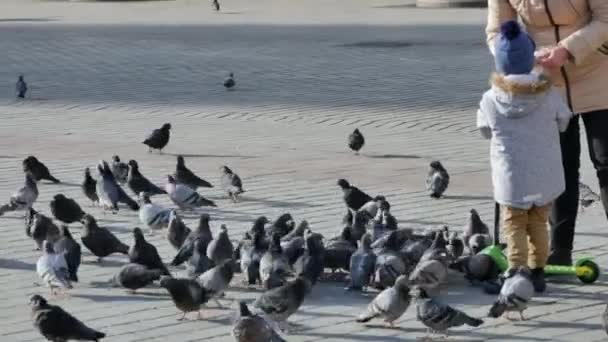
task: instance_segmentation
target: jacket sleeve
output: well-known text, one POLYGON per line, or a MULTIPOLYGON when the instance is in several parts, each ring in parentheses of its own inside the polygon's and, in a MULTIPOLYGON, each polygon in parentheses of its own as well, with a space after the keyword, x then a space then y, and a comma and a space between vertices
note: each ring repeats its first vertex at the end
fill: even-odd
POLYGON ((575 65, 583 62, 585 58, 595 51, 608 41, 608 1, 604 0, 588 0, 592 18, 588 24, 561 41, 560 45, 565 47, 573 57, 575 65))
POLYGON ((555 107, 557 118, 558 127, 560 132, 565 132, 567 129, 572 118, 573 114, 567 105, 561 94, 557 90, 553 89, 551 96, 553 96, 553 102, 555 107))
MULTIPOLYGON (((494 39, 499 33, 501 24, 510 20, 517 20, 517 14, 515 10, 511 5, 508 0, 488 0, 488 14, 486 30, 487 43, 491 52, 494 56, 494 39)), ((598 0, 602 2, 606 0, 598 0)))
POLYGON ((476 125, 479 130, 481 135, 486 139, 492 139, 492 131, 488 119, 487 115, 488 111, 488 107, 485 93, 480 102, 479 110, 478 108, 477 112, 477 116, 476 125))

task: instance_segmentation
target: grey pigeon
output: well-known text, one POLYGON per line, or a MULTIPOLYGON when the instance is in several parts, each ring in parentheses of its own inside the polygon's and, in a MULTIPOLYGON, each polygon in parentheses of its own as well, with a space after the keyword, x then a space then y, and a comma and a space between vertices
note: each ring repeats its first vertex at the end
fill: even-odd
POLYGON ((32 208, 29 208, 26 212, 25 222, 26 226, 26 234, 34 240, 38 250, 42 249, 42 245, 45 240, 53 243, 60 239, 60 233, 59 229, 50 218, 38 212, 32 208))
POLYGON ((231 334, 236 342, 287 342, 279 336, 268 323, 265 319, 257 315, 252 314, 245 302, 241 301, 234 321, 231 334))
POLYGON ((203 273, 197 279, 198 283, 204 288, 210 299, 213 299, 219 307, 223 306, 218 302, 218 298, 222 297, 227 289, 234 275, 235 264, 230 258, 203 273))
POLYGON ((221 263, 225 260, 231 259, 233 254, 233 246, 229 238, 228 231, 226 225, 222 224, 220 228, 220 231, 216 238, 211 241, 207 247, 207 256, 215 265, 219 265, 221 263))
POLYGON ((50 288, 52 293, 55 294, 55 288, 66 289, 71 289, 72 287, 70 280, 70 276, 67 263, 63 254, 55 253, 52 243, 45 241, 43 245, 43 254, 38 260, 36 266, 36 271, 45 284, 50 288))
POLYGON ((144 192, 151 196, 162 194, 166 194, 166 191, 154 184, 141 174, 138 163, 134 160, 129 160, 128 165, 128 172, 126 182, 129 188, 138 196, 143 192, 144 192))
POLYGON ((31 173, 37 182, 41 180, 46 180, 50 181, 54 183, 60 183, 60 181, 51 174, 48 168, 45 164, 41 162, 34 156, 28 156, 22 161, 22 166, 24 173, 31 173))
POLYGON ((373 277, 376 260, 376 256, 371 247, 371 235, 367 233, 362 236, 358 249, 351 255, 350 264, 350 283, 348 287, 349 290, 361 290, 365 291, 373 277))
POLYGON ((365 211, 357 211, 354 217, 353 223, 350 230, 351 232, 351 241, 356 242, 360 240, 363 235, 367 232, 367 227, 373 217, 369 213, 365 211))
POLYGON ((193 255, 195 246, 194 245, 194 240, 200 239, 201 243, 200 247, 205 249, 201 251, 206 257, 206 252, 208 244, 212 241, 213 237, 209 226, 210 216, 207 214, 201 214, 197 228, 190 233, 182 245, 172 262, 170 265, 177 266, 185 262, 193 255))
POLYGON ((489 229, 487 225, 482 221, 478 213, 475 209, 471 209, 467 220, 467 224, 464 228, 463 235, 463 239, 465 246, 469 249, 472 254, 476 254, 488 245, 492 243, 492 240, 489 234, 489 229))
POLYGON ((270 227, 270 228, 266 230, 268 236, 272 236, 275 233, 277 233, 281 239, 295 229, 295 221, 290 213, 284 213, 276 219, 270 227))
POLYGON ((160 154, 162 154, 162 151, 166 146, 169 142, 170 137, 171 123, 164 123, 160 129, 155 129, 142 143, 148 146, 148 152, 150 152, 154 149, 160 150, 160 154))
POLYGON ((145 266, 134 263, 130 263, 121 267, 120 271, 112 277, 112 281, 113 285, 123 287, 133 294, 138 289, 146 286, 152 284, 155 280, 159 280, 162 275, 163 271, 159 269, 149 269, 145 266))
POLYGON ((534 294, 534 287, 531 278, 531 272, 525 267, 521 267, 507 270, 505 279, 497 299, 489 310, 489 317, 497 318, 503 315, 504 312, 515 311, 519 312, 521 320, 525 320, 523 312, 526 309, 534 294))
POLYGON ((115 178, 117 182, 123 185, 127 182, 127 180, 129 172, 129 166, 125 163, 121 161, 119 156, 115 154, 112 158, 111 171, 115 178))
POLYGON ((447 242, 446 249, 451 259, 454 260, 458 259, 463 254, 465 246, 463 241, 458 236, 456 232, 450 232, 448 227, 446 225, 444 233, 446 237, 447 242))
POLYGON ((357 127, 349 136, 348 139, 348 144, 349 148, 355 152, 355 154, 359 155, 359 150, 364 146, 365 142, 364 136, 363 135, 359 130, 357 127))
POLYGON ((207 206, 216 207, 214 202, 205 198, 194 190, 188 186, 177 182, 170 174, 167 178, 167 182, 165 189, 173 203, 177 205, 181 210, 187 210, 203 206, 207 206))
POLYGON ((579 192, 580 204, 582 208, 583 209, 587 208, 591 206, 596 202, 598 202, 601 200, 600 195, 599 195, 592 190, 589 186, 581 182, 579 182, 579 192))
POLYGON ((134 243, 129 250, 128 255, 131 263, 137 263, 145 266, 149 269, 157 269, 161 270, 163 275, 171 275, 170 273, 164 264, 155 246, 146 241, 141 229, 136 227, 133 230, 134 243))
POLYGON ((34 295, 30 297, 29 304, 32 308, 32 312, 31 316, 35 327, 37 328, 41 335, 45 337, 48 341, 55 341, 60 342, 73 340, 86 341, 98 341, 106 336, 105 334, 88 327, 82 322, 58 306, 48 304, 45 298, 39 295, 34 295))
POLYGON ((398 229, 398 222, 396 218, 391 214, 390 209, 391 208, 389 202, 385 200, 380 200, 378 206, 377 216, 372 220, 373 228, 372 240, 375 241, 385 235, 389 233, 398 229))
POLYGON ((129 246, 121 242, 116 236, 106 229, 98 226, 96 221, 93 216, 88 214, 83 217, 83 229, 81 233, 81 240, 84 246, 93 254, 98 257, 98 261, 101 262, 102 258, 114 253, 128 254, 129 246))
POLYGON ((281 286, 265 291, 254 303, 254 307, 259 309, 276 322, 282 325, 282 330, 287 330, 288 326, 286 326, 288 318, 297 311, 302 304, 305 298, 311 292, 311 285, 309 281, 306 277, 299 276, 292 281, 290 281, 281 286))
POLYGON ((434 234, 435 235, 433 241, 430 246, 423 254, 419 262, 431 260, 436 260, 447 266, 451 260, 446 247, 447 243, 444 237, 443 231, 435 231, 434 234))
POLYGON ((397 253, 388 251, 377 254, 375 269, 374 280, 374 287, 380 289, 384 289, 393 285, 399 276, 405 274, 407 270, 407 268, 402 258, 397 253))
POLYGON ((369 213, 372 218, 376 217, 380 208, 380 204, 382 201, 386 201, 385 197, 381 195, 378 195, 371 200, 364 204, 358 211, 365 211, 369 213))
POLYGON ((193 251, 191 255, 186 262, 186 267, 187 273, 189 278, 196 278, 208 270, 212 268, 213 264, 211 260, 207 257, 206 252, 207 247, 208 243, 201 238, 196 238, 193 243, 193 251))
POLYGON ((339 179, 337 183, 343 192, 343 199, 347 207, 348 208, 354 211, 358 210, 367 203, 373 199, 368 195, 356 187, 351 185, 347 180, 343 179, 339 179))
POLYGON ((293 269, 296 274, 305 277, 310 281, 313 286, 316 283, 323 273, 324 269, 324 254, 325 252, 322 234, 314 233, 308 230, 305 239, 305 250, 304 252, 293 265, 293 269))
POLYGON ((118 203, 124 203, 132 210, 139 210, 139 205, 132 199, 125 192, 116 181, 112 172, 107 162, 101 161, 97 167, 99 175, 96 186, 97 193, 100 199, 100 203, 106 208, 110 208, 114 211, 119 211, 118 203))
POLYGON ((437 199, 441 197, 448 187, 450 179, 449 175, 447 171, 439 161, 434 161, 430 163, 430 170, 427 177, 426 182, 426 188, 430 196, 437 199))
POLYGON ((85 167, 84 178, 83 182, 81 185, 84 195, 91 201, 93 205, 99 204, 100 200, 97 194, 96 187, 97 181, 92 177, 90 173, 90 169, 85 167))
POLYGON ((50 202, 50 208, 53 215, 56 219, 63 222, 67 224, 81 221, 85 214, 85 213, 79 205, 74 199, 66 197, 66 196, 60 193, 61 194, 56 194, 50 202))
POLYGON ((184 314, 177 320, 183 320, 187 313, 197 311, 198 313, 198 319, 201 319, 201 311, 200 313, 201 306, 205 304, 209 299, 209 295, 205 289, 195 280, 189 279, 180 279, 165 276, 161 277, 160 286, 167 289, 175 305, 184 314))
POLYGON ((394 285, 385 289, 376 296, 363 313, 359 315, 356 321, 360 323, 364 323, 376 318, 381 318, 392 327, 395 321, 403 315, 411 303, 411 296, 407 276, 401 274, 397 279, 394 285))
POLYGON ((332 273, 339 269, 348 270, 350 266, 350 258, 357 248, 356 243, 354 243, 351 237, 350 227, 345 226, 342 230, 341 234, 328 240, 325 244, 324 267, 332 270, 332 273))
POLYGON ((191 231, 185 224, 181 219, 175 210, 170 211, 167 233, 167 239, 172 246, 177 250, 179 250, 189 235, 190 235, 191 231))
POLYGON ((305 246, 306 242, 304 237, 296 236, 287 241, 281 241, 281 247, 285 256, 288 260, 290 265, 293 265, 300 257, 305 251, 305 246))
POLYGON ((190 170, 186 165, 183 156, 178 156, 177 159, 176 170, 173 176, 176 181, 189 187, 195 191, 198 187, 212 188, 213 186, 212 184, 199 177, 190 170))
POLYGON ((32 207, 33 203, 37 200, 39 192, 35 181, 31 173, 25 173, 25 182, 24 186, 11 195, 8 203, 0 206, 0 216, 2 216, 5 212, 21 210, 26 210, 32 207))
POLYGON ((141 203, 138 214, 141 223, 151 230, 159 230, 168 227, 170 220, 171 210, 163 207, 157 204, 151 202, 150 197, 146 192, 140 193, 140 201, 141 203))
POLYGON ((241 178, 228 167, 223 165, 220 170, 221 172, 221 185, 223 189, 228 195, 232 201, 236 203, 239 195, 245 192, 242 183, 241 178))
POLYGON ((240 253, 240 267, 245 276, 245 280, 248 285, 253 285, 260 282, 260 263, 263 256, 266 252, 268 248, 264 233, 258 232, 251 238, 243 240, 240 253))
POLYGON ((67 226, 63 225, 61 228, 61 238, 54 243, 53 247, 56 253, 61 254, 65 257, 69 273, 69 280, 73 282, 78 282, 78 278, 77 273, 79 267, 81 263, 81 246, 73 238, 67 226))
POLYGON ((249 232, 251 236, 255 235, 257 232, 261 232, 262 234, 266 235, 266 232, 265 227, 269 222, 268 218, 265 216, 259 216, 254 222, 249 232))
POLYGON ((18 98, 25 98, 28 88, 23 75, 19 75, 18 80, 16 83, 15 87, 16 95, 18 98))
MULTIPOLYGON (((226 89, 232 89, 236 84, 234 77, 234 74, 231 72, 227 78, 225 80, 223 84, 226 89)), ((219 10, 219 2, 217 2, 216 9, 218 12, 219 10)), ((213 0, 216 1, 218 0, 213 0)))
POLYGON ((445 264, 437 260, 429 260, 421 261, 410 275, 409 280, 411 285, 423 289, 430 294, 434 294, 438 292, 440 286, 447 281, 448 270, 445 264))
POLYGON ((287 258, 283 253, 280 243, 280 235, 276 233, 272 236, 270 245, 267 251, 265 252, 260 261, 260 268, 259 270, 261 282, 266 289, 274 288, 283 284, 288 275, 292 274, 292 269, 287 258))
POLYGON ((216 12, 219 12, 220 10, 220 5, 219 0, 213 0, 212 3, 216 12))
POLYGON ((483 320, 471 317, 465 313, 450 306, 440 302, 436 299, 427 297, 425 291, 420 289, 420 295, 417 299, 417 319, 423 323, 433 333, 441 333, 447 335, 449 328, 466 325, 474 327, 477 327, 483 324, 483 320))
POLYGON ((294 238, 296 237, 300 237, 300 238, 304 237, 304 233, 309 229, 309 224, 307 220, 302 220, 298 226, 290 232, 281 238, 282 241, 289 241, 294 238))

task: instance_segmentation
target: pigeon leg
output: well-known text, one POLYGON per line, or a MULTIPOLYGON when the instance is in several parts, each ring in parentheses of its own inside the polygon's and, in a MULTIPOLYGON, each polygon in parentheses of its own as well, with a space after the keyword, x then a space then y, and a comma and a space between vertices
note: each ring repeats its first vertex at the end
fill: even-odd
POLYGON ((223 309, 225 308, 217 298, 215 298, 214 301, 219 308, 223 309))
POLYGON ((520 316, 520 319, 521 321, 525 321, 526 319, 524 316, 523 311, 521 311, 519 312, 520 316))
POLYGON ((203 320, 204 318, 201 312, 201 310, 199 310, 197 316, 197 320, 203 320))
POLYGON ((183 321, 185 318, 186 314, 187 313, 183 312, 181 317, 177 318, 177 321, 183 321))

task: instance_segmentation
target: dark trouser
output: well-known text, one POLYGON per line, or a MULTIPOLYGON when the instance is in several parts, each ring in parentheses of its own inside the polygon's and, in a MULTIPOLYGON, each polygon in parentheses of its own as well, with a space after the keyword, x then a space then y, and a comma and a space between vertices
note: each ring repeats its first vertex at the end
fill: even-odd
MULTIPOLYGON (((579 179, 580 157, 581 150, 579 116, 572 117, 572 119, 566 132, 562 133, 560 139, 564 170, 565 174, 566 190, 555 202, 550 216, 551 232, 551 249, 572 251, 573 241, 579 202, 579 179)), ((599 181, 603 206, 608 218, 608 110, 601 110, 582 114, 588 142, 590 158, 596 170, 599 181)))

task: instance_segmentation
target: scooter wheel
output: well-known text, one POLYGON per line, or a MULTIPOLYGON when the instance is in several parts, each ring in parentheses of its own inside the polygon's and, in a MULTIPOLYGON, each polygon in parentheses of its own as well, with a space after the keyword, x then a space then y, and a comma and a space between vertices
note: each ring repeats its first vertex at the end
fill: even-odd
POLYGON ((595 282, 599 278, 600 272, 598 265, 594 262, 590 260, 586 260, 576 267, 576 273, 577 276, 580 281, 586 284, 591 284, 595 282))

